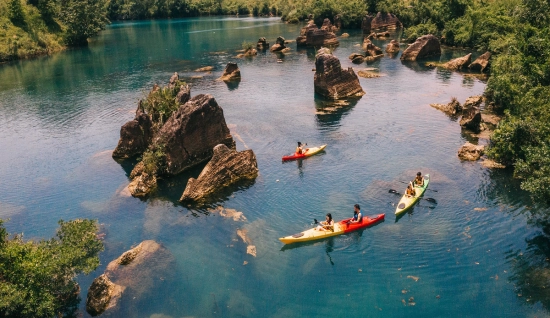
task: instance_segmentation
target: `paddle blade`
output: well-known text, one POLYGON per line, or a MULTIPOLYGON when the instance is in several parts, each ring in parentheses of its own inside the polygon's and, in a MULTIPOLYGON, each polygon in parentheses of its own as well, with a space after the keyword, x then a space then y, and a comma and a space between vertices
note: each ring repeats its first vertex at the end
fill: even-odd
POLYGON ((431 202, 435 204, 437 204, 437 201, 435 199, 431 198, 424 198, 425 200, 431 202))
POLYGON ((387 192, 392 193, 396 193, 397 195, 397 191, 393 189, 389 189, 389 191, 387 192))
POLYGON ((314 224, 318 224, 318 223, 317 219, 314 219, 314 224))

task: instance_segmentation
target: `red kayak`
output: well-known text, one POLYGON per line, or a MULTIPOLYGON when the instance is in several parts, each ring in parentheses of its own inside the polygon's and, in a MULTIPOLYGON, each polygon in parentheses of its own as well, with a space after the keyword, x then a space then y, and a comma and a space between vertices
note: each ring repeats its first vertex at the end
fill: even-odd
POLYGON ((344 233, 348 233, 357 230, 374 224, 385 219, 385 214, 379 214, 379 215, 372 217, 363 216, 362 221, 361 223, 352 223, 348 224, 346 223, 352 220, 352 218, 346 219, 338 222, 344 227, 344 233))

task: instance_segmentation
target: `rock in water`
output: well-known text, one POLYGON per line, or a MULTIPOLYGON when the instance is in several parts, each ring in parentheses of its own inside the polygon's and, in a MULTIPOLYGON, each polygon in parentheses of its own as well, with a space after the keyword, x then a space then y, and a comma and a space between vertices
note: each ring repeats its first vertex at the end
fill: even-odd
POLYGON ((170 78, 168 87, 171 89, 175 88, 176 83, 179 81, 179 76, 177 72, 175 72, 173 76, 170 78))
POLYGON ((113 152, 112 156, 115 158, 119 158, 124 159, 132 157, 142 153, 146 150, 152 140, 153 132, 152 127, 153 125, 150 116, 144 113, 141 103, 137 107, 135 118, 122 126, 120 132, 120 138, 117 146, 113 152))
POLYGON ((323 96, 334 100, 347 97, 359 97, 365 94, 360 85, 359 80, 352 68, 348 68, 347 70, 342 69, 339 59, 331 54, 321 53, 316 55, 316 71, 314 77, 314 86, 315 92, 323 96))
POLYGON ((190 99, 191 95, 190 89, 189 85, 181 85, 178 93, 176 96, 176 100, 180 106, 181 105, 184 104, 190 99))
POLYGON ((470 53, 465 56, 451 60, 443 65, 442 67, 447 69, 454 70, 459 70, 466 67, 466 66, 470 65, 471 61, 471 53, 470 53))
POLYGON ((460 104, 456 98, 452 98, 451 102, 447 104, 431 104, 429 105, 444 112, 452 116, 457 115, 462 112, 463 108, 460 104))
POLYGON ((369 38, 364 38, 363 44, 363 48, 366 52, 366 55, 369 56, 377 56, 381 54, 383 54, 383 52, 380 48, 376 46, 371 42, 369 38))
POLYGON ((255 155, 252 150, 247 150, 239 152, 235 150, 227 148, 223 143, 214 147, 212 158, 200 174, 197 179, 190 178, 180 201, 197 201, 203 198, 221 188, 229 185, 243 179, 255 179, 258 174, 257 163, 255 155))
POLYGON ((95 316, 102 314, 106 310, 115 306, 120 298, 125 289, 125 287, 115 284, 104 274, 102 274, 94 280, 89 288, 86 301, 86 310, 90 315, 95 316))
POLYGON ((140 197, 142 198, 146 196, 156 188, 157 184, 157 180, 155 175, 149 174, 142 171, 137 172, 138 169, 134 169, 132 172, 135 176, 128 186, 128 189, 133 197, 140 197))
POLYGON ((413 61, 430 56, 437 55, 441 55, 441 51, 440 42, 438 38, 432 35, 425 35, 420 37, 411 45, 406 49, 404 51, 401 56, 401 60, 409 61, 413 61))
MULTIPOLYGON (((301 29, 300 36, 296 40, 298 46, 332 46, 339 45, 339 42, 336 36, 332 31, 334 27, 332 25, 327 25, 324 23, 322 28, 318 29, 316 25, 311 20, 306 27, 301 29)), ((330 20, 326 19, 324 21, 328 20, 328 24, 330 24, 330 20)))
POLYGON ((365 35, 371 34, 372 26, 371 28, 372 21, 374 18, 374 17, 370 15, 367 15, 363 17, 362 22, 361 29, 362 27, 362 33, 365 35))
POLYGON ((275 52, 280 51, 286 48, 285 43, 285 39, 281 36, 279 36, 276 40, 276 42, 270 49, 271 52, 275 52))
POLYGON ((268 49, 269 48, 269 44, 266 39, 265 37, 260 37, 257 43, 257 49, 263 51, 268 49))
POLYGON ((326 31, 331 32, 335 32, 339 29, 337 27, 333 26, 330 20, 331 19, 325 18, 322 25, 320 29, 326 30, 326 31))
POLYGON ((483 102, 484 100, 483 96, 481 95, 478 95, 474 96, 470 96, 469 99, 468 97, 464 103, 463 108, 466 109, 472 108, 474 107, 479 108, 483 102))
POLYGON ((402 23, 400 21, 394 14, 388 13, 384 13, 378 12, 376 16, 371 22, 371 29, 381 29, 379 28, 396 29, 402 27, 402 23))
POLYGON ((223 74, 222 75, 219 79, 219 80, 226 81, 232 81, 239 80, 241 79, 240 70, 238 67, 236 63, 230 62, 226 65, 226 67, 223 74))
POLYGON ((462 160, 470 161, 474 161, 478 160, 483 153, 484 151, 484 146, 480 145, 475 145, 468 142, 462 146, 459 150, 458 153, 458 157, 462 160))
POLYGON ((481 131, 481 114, 478 108, 474 107, 470 108, 463 111, 463 115, 461 119, 460 120, 460 125, 465 128, 477 133, 477 132, 481 131))
POLYGON ((471 63, 468 67, 473 70, 478 70, 482 72, 489 66, 489 62, 491 55, 491 53, 487 51, 476 59, 473 63, 471 63))
POLYGON ((172 115, 158 132, 153 140, 154 148, 161 149, 165 156, 166 168, 162 173, 173 175, 211 158, 213 153, 212 150, 215 146, 221 143, 233 149, 235 148, 235 143, 226 124, 222 109, 211 95, 207 94, 201 94, 192 98, 175 112, 172 115))
POLYGON ((388 53, 396 53, 400 51, 400 49, 399 42, 398 42, 395 40, 391 40, 389 44, 387 46, 385 51, 388 53))

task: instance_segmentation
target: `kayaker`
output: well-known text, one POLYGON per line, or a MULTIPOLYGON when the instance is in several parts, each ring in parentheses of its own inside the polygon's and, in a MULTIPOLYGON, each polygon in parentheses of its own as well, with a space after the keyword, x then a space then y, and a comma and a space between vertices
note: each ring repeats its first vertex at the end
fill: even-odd
POLYGON ((353 218, 349 221, 348 220, 348 224, 358 223, 362 223, 362 213, 361 213, 359 204, 355 204, 354 207, 354 214, 353 218))
POLYGON ((416 196, 415 195, 416 193, 412 183, 413 182, 409 182, 409 184, 406 190, 406 195, 410 197, 416 196))
POLYGON ((296 154, 300 155, 304 153, 302 145, 302 143, 298 141, 298 143, 297 141, 298 145, 296 149, 296 154))
POLYGON ((326 216, 326 220, 324 221, 319 222, 320 224, 317 228, 317 230, 329 230, 334 231, 334 222, 332 218, 331 213, 327 213, 326 216))
POLYGON ((416 177, 414 180, 414 185, 417 186, 422 187, 424 184, 424 179, 421 173, 422 172, 417 172, 416 177))

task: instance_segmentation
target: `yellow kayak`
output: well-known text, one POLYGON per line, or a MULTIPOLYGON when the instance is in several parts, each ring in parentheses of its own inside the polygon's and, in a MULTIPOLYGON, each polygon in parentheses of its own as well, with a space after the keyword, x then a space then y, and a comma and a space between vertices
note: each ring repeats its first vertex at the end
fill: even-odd
POLYGON ((404 212, 414 205, 420 198, 423 195, 427 188, 430 180, 429 174, 424 175, 424 185, 422 186, 414 186, 415 192, 415 196, 409 196, 405 194, 403 196, 396 207, 395 216, 404 212))
POLYGON ((283 161, 299 159, 305 158, 316 154, 322 151, 326 148, 327 144, 318 147, 315 147, 307 148, 303 154, 297 154, 295 153, 291 155, 287 156, 283 156, 282 159, 283 161))
POLYGON ((279 238, 280 241, 286 244, 316 240, 337 235, 344 234, 345 226, 337 222, 334 226, 334 231, 325 229, 318 230, 317 227, 308 230, 289 236, 279 238))

